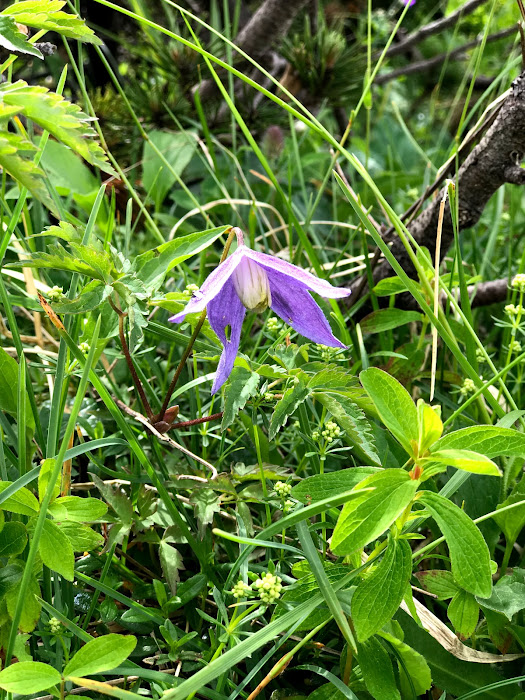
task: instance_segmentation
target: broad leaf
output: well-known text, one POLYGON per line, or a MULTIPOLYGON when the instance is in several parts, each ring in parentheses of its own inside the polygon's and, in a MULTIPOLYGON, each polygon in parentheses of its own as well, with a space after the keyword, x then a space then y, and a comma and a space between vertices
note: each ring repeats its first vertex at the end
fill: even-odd
POLYGON ((104 537, 100 534, 96 532, 89 526, 74 522, 61 522, 60 527, 61 532, 67 537, 75 553, 76 552, 86 552, 91 551, 104 544, 104 537))
POLYGON ((258 388, 260 380, 260 376, 256 373, 241 367, 234 367, 229 379, 229 383, 225 395, 224 413, 221 427, 223 431, 232 424, 238 412, 243 409, 249 398, 254 395, 258 388))
POLYGON ((381 535, 409 505, 414 497, 419 484, 418 480, 412 480, 407 472, 399 469, 384 470, 361 481, 353 490, 357 493, 362 489, 370 487, 375 489, 346 503, 338 519, 331 541, 331 548, 337 555, 344 555, 349 554, 361 548, 381 535))
POLYGON ((353 467, 337 471, 324 474, 318 474, 301 480, 297 485, 292 488, 292 496, 303 503, 309 503, 326 498, 339 493, 351 490, 357 484, 372 474, 378 473, 380 469, 376 467, 353 467))
POLYGON ((404 697, 411 697, 411 685, 413 685, 416 696, 424 695, 431 688, 432 682, 432 677, 430 669, 424 656, 407 644, 393 635, 385 632, 380 632, 379 636, 383 638, 391 644, 400 658, 398 662, 402 688, 407 687, 408 693, 403 693, 404 697), (409 674, 411 683, 407 682, 405 673, 409 674))
POLYGON ((525 609, 525 584, 516 581, 508 583, 503 580, 498 585, 494 586, 490 598, 477 597, 477 601, 484 607, 504 615, 510 620, 519 611, 525 609))
POLYGON ((89 522, 93 522, 103 517, 107 511, 107 505, 99 499, 93 498, 83 498, 76 496, 66 496, 60 498, 60 505, 65 507, 67 515, 65 519, 71 521, 84 523, 89 522))
POLYGON ((383 557, 375 569, 364 580, 360 582, 352 598, 351 604, 352 616, 358 640, 364 642, 392 619, 402 601, 410 578, 412 567, 411 548, 406 540, 393 540, 389 544, 383 557))
MULTIPOLYGON (((38 490, 39 500, 42 501, 45 495, 49 485, 49 481, 52 475, 52 471, 55 469, 55 460, 50 458, 42 461, 41 463, 38 481, 38 490)), ((60 492, 60 471, 53 486, 52 495, 52 500, 58 496, 60 492)))
MULTIPOLYGON (((512 544, 516 541, 520 533, 525 526, 525 502, 524 505, 516 507, 498 514, 493 515, 492 517, 502 530, 505 535, 507 543, 512 544)), ((525 476, 523 476, 513 489, 511 493, 502 503, 497 506, 498 509, 521 501, 525 501, 525 476)))
POLYGON ((4 557, 15 556, 22 553, 25 548, 27 541, 27 531, 25 525, 20 522, 13 521, 5 523, 5 524, 0 532, 0 557, 4 557))
POLYGON ((420 313, 415 311, 407 311, 394 308, 376 310, 367 316, 360 322, 360 326, 363 333, 381 333, 415 321, 422 321, 424 316, 420 313))
POLYGON ((495 463, 483 454, 464 449, 439 449, 431 452, 431 456, 420 460, 421 465, 431 464, 436 463, 457 468, 468 472, 493 476, 501 476, 501 472, 495 463))
POLYGON ((352 400, 343 394, 327 393, 319 393, 315 392, 314 396, 332 415, 334 419, 345 432, 346 435, 366 457, 376 464, 381 463, 376 448, 373 434, 370 425, 363 412, 352 400))
POLYGON ((18 53, 28 54, 43 59, 43 56, 39 49, 30 43, 22 32, 19 31, 17 24, 14 18, 6 15, 0 15, 0 47, 11 53, 18 53))
POLYGON ((43 563, 53 571, 55 571, 62 575, 67 581, 72 581, 74 577, 74 554, 72 545, 67 537, 55 523, 50 520, 46 519, 43 528, 39 544, 39 553, 43 563))
POLYGON ((401 700, 401 695, 397 687, 391 660, 389 654, 379 640, 375 637, 359 645, 357 658, 365 684, 367 689, 374 699, 379 700, 401 700))
POLYGON ((512 429, 493 426, 472 426, 447 434, 432 446, 432 452, 440 450, 461 449, 472 450, 489 458, 500 456, 512 456, 525 458, 525 435, 512 429))
POLYGON ((31 661, 26 661, 13 664, 0 671, 0 688, 8 692, 21 695, 28 695, 40 692, 61 683, 61 675, 57 670, 48 664, 31 661))
POLYGON ((460 589, 454 580, 452 573, 447 570, 428 570, 415 573, 415 574, 424 590, 436 595, 438 600, 445 600, 453 597, 460 589))
POLYGON ((191 131, 181 131, 175 132, 155 130, 149 132, 144 143, 142 179, 142 184, 159 210, 166 195, 173 186, 191 160, 198 145, 196 134, 191 131), (163 154, 164 160, 157 153, 152 144, 163 154))
POLYGON ((474 596, 470 593, 464 590, 459 590, 452 599, 447 610, 447 615, 453 626, 456 633, 465 639, 470 637, 475 632, 479 617, 479 606, 474 596))
POLYGON ((443 424, 440 415, 440 408, 434 408, 420 399, 417 404, 419 435, 418 441, 419 447, 419 454, 424 455, 428 448, 440 438, 443 432, 443 424))
POLYGON ((359 377, 363 386, 373 402, 383 423, 403 446, 409 454, 413 454, 417 447, 419 434, 417 409, 408 392, 397 380, 385 372, 376 368, 370 368, 360 373, 359 377))
MULTIPOLYGON (((33 631, 36 626, 41 614, 41 606, 37 598, 41 593, 38 582, 35 578, 31 578, 28 585, 26 592, 19 624, 19 631, 25 633, 33 631)), ((18 587, 14 585, 6 594, 6 603, 8 612, 11 618, 13 618, 18 601, 20 597, 18 587)))
POLYGON ((1 14, 13 16, 16 22, 39 29, 44 29, 57 32, 63 36, 95 44, 102 44, 101 40, 95 35, 92 29, 88 27, 84 21, 77 16, 63 12, 62 9, 66 4, 65 0, 24 0, 10 6, 1 14))
POLYGON ((64 669, 64 676, 84 677, 110 670, 119 666, 131 653, 134 649, 137 641, 135 637, 131 635, 108 634, 91 640, 76 652, 64 669))
POLYGON ((285 425, 290 415, 294 413, 298 406, 306 400, 310 394, 309 388, 300 379, 294 386, 286 390, 281 400, 276 405, 270 421, 269 435, 269 439, 273 440, 275 436, 282 426, 285 425))
MULTIPOLYGON (((0 508, 7 511, 24 515, 32 516, 36 515, 39 511, 40 506, 36 498, 29 490, 24 487, 19 489, 0 504, 0 508)), ((12 484, 12 482, 0 482, 0 494, 12 484)))
POLYGON ((490 565, 490 557, 488 547, 479 530, 466 513, 444 497, 429 491, 425 491, 420 493, 420 501, 430 512, 436 521, 447 542, 449 549, 454 579, 466 590, 475 595, 485 598, 490 597, 492 590, 492 577, 490 565))

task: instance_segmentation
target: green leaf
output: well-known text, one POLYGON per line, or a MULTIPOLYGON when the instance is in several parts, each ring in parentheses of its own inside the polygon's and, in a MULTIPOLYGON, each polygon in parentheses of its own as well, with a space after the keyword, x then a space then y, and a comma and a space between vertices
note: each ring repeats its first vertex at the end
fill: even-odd
POLYGON ((60 0, 23 0, 23 1, 10 6, 1 13, 15 17, 16 22, 39 29, 54 31, 64 36, 90 43, 101 45, 102 41, 94 34, 93 30, 86 25, 84 21, 77 16, 65 13, 61 9, 67 2, 60 0))
POLYGON ((39 544, 39 553, 43 563, 53 571, 55 571, 62 575, 67 581, 72 581, 74 577, 74 554, 72 545, 67 537, 55 523, 50 520, 45 519, 39 544))
MULTIPOLYGON (((29 490, 24 487, 20 487, 15 493, 0 504, 0 509, 24 515, 33 516, 39 513, 39 504, 36 498, 29 490)), ((0 482, 0 494, 13 483, 9 481, 0 482)))
POLYGON ((301 379, 290 388, 286 390, 282 399, 276 405, 270 421, 269 435, 269 439, 273 440, 280 428, 286 424, 289 416, 293 414, 300 404, 304 402, 310 394, 310 390, 301 379))
POLYGON ((412 455, 417 448, 418 440, 418 416, 416 407, 406 389, 395 379, 385 372, 376 368, 370 368, 360 373, 359 377, 363 386, 373 402, 382 421, 389 430, 403 446, 408 453, 412 455))
POLYGON ((434 408, 420 399, 417 404, 419 435, 418 441, 419 451, 419 455, 424 455, 428 448, 440 438, 443 432, 443 424, 440 415, 440 407, 434 408))
POLYGON ((395 294, 404 292, 408 289, 404 282, 398 277, 391 277, 380 280, 376 285, 373 290, 377 296, 389 296, 395 294))
POLYGON ((19 31, 17 24, 14 18, 6 15, 0 15, 0 47, 11 53, 20 54, 18 53, 28 54, 43 59, 43 56, 39 49, 30 43, 22 32, 19 31))
POLYGON ((162 568, 166 581, 173 596, 177 594, 177 585, 180 579, 180 570, 184 568, 182 557, 178 550, 166 541, 162 540, 159 546, 159 555, 162 568))
MULTIPOLYGON (((401 657, 398 661, 399 669, 399 673, 402 688, 407 685, 410 689, 410 685, 406 680, 406 673, 408 673, 417 697, 424 694, 431 688, 432 682, 432 678, 430 669, 424 656, 395 636, 385 632, 380 632, 379 636, 383 638, 393 646, 396 652, 401 657)), ((413 695, 404 693, 402 697, 410 697, 413 695)))
POLYGON ((198 144, 196 134, 191 131, 182 131, 174 132, 155 130, 148 132, 148 137, 144 144, 143 159, 142 184, 155 203, 158 210, 166 195, 173 186, 191 160, 196 150, 198 144), (172 168, 168 168, 153 148, 152 143, 162 154, 172 168))
POLYGON ((503 579, 501 583, 493 587, 492 593, 489 598, 484 598, 477 596, 478 603, 489 609, 504 615, 510 620, 519 611, 525 609, 525 584, 516 581, 508 583, 503 579))
POLYGON ((79 106, 68 101, 62 96, 52 92, 42 86, 29 86, 23 79, 16 82, 0 84, 0 100, 9 106, 17 106, 19 111, 50 133, 58 140, 80 155, 88 162, 98 167, 109 174, 117 175, 108 162, 106 154, 95 139, 97 135, 91 124, 91 118, 80 110, 79 106))
POLYGON ((118 485, 106 484, 97 476, 90 473, 91 478, 108 504, 113 508, 119 519, 120 523, 127 526, 132 523, 134 513, 131 501, 118 485))
MULTIPOLYGON (((32 578, 29 582, 26 592, 19 624, 19 631, 25 633, 33 631, 36 626, 41 614, 41 606, 37 598, 41 592, 36 578, 32 578)), ((14 586, 7 591, 6 598, 7 610, 12 619, 14 615, 16 606, 20 597, 19 593, 18 586, 14 586)), ((21 573, 23 569, 23 565, 20 561, 21 569, 21 573)))
POLYGON ((358 640, 363 643, 391 620, 402 602, 412 570, 411 548, 406 540, 395 540, 390 542, 382 559, 372 573, 360 582, 352 598, 351 607, 353 620, 358 640))
POLYGON ((229 382, 225 394, 224 413, 221 428, 224 431, 233 423, 238 412, 243 409, 249 398, 254 395, 258 388, 260 380, 260 376, 256 373, 241 367, 234 367, 229 379, 229 382))
POLYGON ((22 553, 25 548, 27 541, 27 531, 25 525, 20 522, 15 521, 6 523, 0 532, 0 557, 14 556, 22 553))
POLYGON ((76 652, 64 669, 64 676, 84 677, 110 670, 119 666, 129 656, 136 646, 137 640, 133 635, 108 634, 91 640, 76 652))
MULTIPOLYGON (((43 172, 28 155, 35 155, 36 147, 20 135, 0 130, 0 167, 8 173, 17 182, 19 186, 27 188, 31 194, 43 203, 58 217, 58 213, 54 204, 42 179, 43 172)), ((0 91, 0 105, 2 96, 0 91)))
MULTIPOLYGON (((55 466, 55 460, 50 458, 42 461, 41 464, 38 480, 38 489, 39 499, 41 502, 46 493, 48 487, 51 474, 55 466)), ((58 474, 56 482, 53 487, 52 496, 52 501, 60 494, 60 474, 58 474)))
POLYGON ((202 231, 176 238, 136 257, 132 265, 132 271, 138 275, 149 292, 153 293, 159 289, 163 282, 168 271, 193 256, 199 253, 207 248, 229 229, 227 225, 205 231, 202 231))
POLYGON ((303 369, 309 371, 320 368, 308 381, 308 387, 312 390, 321 390, 329 392, 333 391, 338 392, 345 392, 358 386, 357 378, 352 374, 337 365, 317 362, 303 366, 303 369))
POLYGON ((14 416, 17 416, 18 392, 18 363, 0 346, 0 410, 14 416))
POLYGON ((53 310, 57 313, 66 314, 86 313, 94 310, 100 307, 113 292, 113 287, 95 279, 90 282, 84 287, 76 298, 70 300, 66 298, 52 303, 53 310))
POLYGON ((32 254, 30 259, 10 263, 9 267, 49 268, 78 273, 103 282, 111 282, 111 274, 115 271, 109 255, 106 251, 100 252, 91 247, 71 243, 72 251, 67 250, 60 244, 48 244, 46 252, 36 252, 32 254))
POLYGON ((375 637, 359 645, 357 658, 367 690, 375 700, 401 700, 401 695, 396 685, 394 673, 391 661, 389 655, 379 640, 375 637))
MULTIPOLYGON (((512 544, 516 541, 520 533, 525 526, 525 504, 502 513, 493 515, 492 518, 499 526, 504 533, 507 543, 512 544)), ((515 486, 510 494, 502 503, 497 506, 497 509, 523 501, 525 501, 525 477, 524 475, 515 486)))
POLYGON ((10 589, 14 588, 20 582, 23 572, 24 567, 21 561, 17 561, 4 567, 0 568, 0 599, 2 599, 10 589))
POLYGON ((419 485, 418 480, 412 480, 407 472, 399 469, 388 469, 373 475, 360 482, 353 490, 357 493, 362 489, 370 487, 375 488, 346 503, 339 517, 333 533, 331 544, 332 551, 339 555, 347 555, 363 547, 380 536, 396 519, 412 501, 419 485))
POLYGON ((501 472, 495 463, 483 454, 464 449, 442 449, 431 452, 431 456, 420 460, 421 465, 437 463, 463 470, 468 472, 493 476, 501 476, 501 472))
POLYGON ((104 544, 104 537, 100 534, 96 532, 89 526, 74 522, 61 522, 60 527, 61 532, 67 537, 75 553, 76 552, 84 552, 91 551, 104 544))
MULTIPOLYGON (((86 199, 92 197, 92 205, 100 184, 98 179, 91 170, 76 153, 63 144, 53 140, 48 140, 41 158, 40 164, 58 193, 63 196, 72 195, 74 200, 84 208, 86 199)), ((65 221, 59 224, 64 225, 65 221)))
POLYGON ((47 689, 61 683, 61 676, 59 672, 50 665, 39 662, 27 661, 10 665, 0 672, 0 687, 5 691, 21 695, 30 695, 47 689))
POLYGON ((373 462, 379 464, 380 460, 376 449, 374 437, 370 425, 363 412, 350 398, 341 394, 323 393, 316 392, 314 396, 332 415, 334 419, 345 432, 346 435, 359 450, 363 452, 365 456, 373 462))
POLYGON ((490 565, 490 557, 488 547, 479 530, 466 513, 444 497, 429 491, 423 491, 420 495, 420 501, 430 511, 445 538, 449 549, 454 579, 466 590, 475 595, 485 598, 490 597, 492 590, 492 577, 490 565))
POLYGON ((371 475, 382 471, 377 467, 351 467, 340 471, 323 474, 318 474, 301 480, 300 483, 292 488, 292 496, 296 499, 304 503, 311 503, 351 489, 364 479, 371 475))
POLYGON ((454 580, 452 573, 446 570, 428 570, 414 573, 424 590, 436 595, 438 600, 445 600, 453 597, 460 589, 454 580))
POLYGON ((501 456, 511 456, 525 458, 525 435, 512 429, 492 426, 473 426, 447 434, 432 446, 432 451, 455 449, 468 449, 484 455, 490 458, 501 456))
POLYGON ((64 496, 59 499, 60 506, 65 507, 67 514, 65 519, 71 521, 84 523, 97 521, 105 515, 107 511, 107 505, 99 499, 93 498, 83 498, 76 496, 64 496))
POLYGON ((407 311, 394 308, 382 309, 372 312, 360 321, 360 326, 363 333, 381 333, 415 321, 422 321, 424 316, 420 313, 415 311, 407 311))
POLYGON ((470 637, 475 631, 479 617, 479 606, 474 596, 470 593, 463 590, 459 590, 452 599, 447 610, 447 615, 452 624, 457 634, 466 639, 470 637))
POLYGON ((219 512, 220 508, 220 496, 211 489, 205 488, 203 489, 196 489, 190 497, 189 502, 194 506, 198 523, 199 536, 203 539, 206 530, 206 526, 213 522, 213 518, 215 513, 219 512))

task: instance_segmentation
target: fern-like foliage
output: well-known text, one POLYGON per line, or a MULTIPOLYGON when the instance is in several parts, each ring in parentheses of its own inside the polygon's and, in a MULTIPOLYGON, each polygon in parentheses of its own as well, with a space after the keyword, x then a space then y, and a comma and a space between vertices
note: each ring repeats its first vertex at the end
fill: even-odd
POLYGON ((55 208, 42 178, 44 172, 31 160, 38 148, 21 136, 5 131, 0 130, 0 167, 22 186, 28 189, 36 197, 55 213, 55 208))

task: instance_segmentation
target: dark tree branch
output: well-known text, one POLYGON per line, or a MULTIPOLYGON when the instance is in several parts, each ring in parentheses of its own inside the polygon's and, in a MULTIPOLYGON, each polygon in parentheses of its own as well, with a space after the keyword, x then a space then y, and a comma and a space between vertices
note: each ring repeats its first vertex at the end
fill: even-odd
MULTIPOLYGON (((470 228, 476 224, 492 195, 505 183, 518 184, 525 184, 525 171, 519 166, 525 155, 525 73, 522 73, 513 83, 508 96, 502 103, 494 121, 479 143, 467 157, 459 169, 457 177, 457 189, 459 216, 458 225, 460 231, 470 228)), ((426 246, 434 259, 439 207, 444 193, 443 190, 409 226, 410 233, 420 246, 426 246)), ((411 276, 416 276, 408 253, 398 237, 392 243, 391 252, 406 272, 411 276)), ((447 202, 443 223, 441 252, 442 258, 453 241, 454 232, 450 209, 447 202)), ((393 274, 388 262, 382 259, 373 271, 374 283, 393 274)), ((482 293, 478 290, 475 300, 477 305, 481 305, 482 293)), ((353 286, 357 289, 360 284, 358 279, 353 286)), ((493 296, 497 287, 492 287, 493 296)))
MULTIPOLYGON (((465 52, 481 44, 484 36, 480 36, 475 39, 446 53, 439 54, 428 59, 413 62, 407 65, 384 74, 377 75, 373 84, 382 85, 400 77, 427 71, 437 66, 442 65, 446 60, 457 59, 464 60, 466 57, 465 52)), ((516 33, 517 28, 514 26, 490 35, 486 39, 487 43, 496 41, 516 33)))
POLYGON ((390 57, 405 53, 414 46, 420 43, 430 36, 443 31, 448 28, 454 26, 460 18, 472 13, 478 7, 488 1, 486 0, 470 0, 462 5, 458 10, 443 18, 434 21, 422 27, 415 32, 409 35, 400 42, 391 46, 387 52, 387 56, 390 57))

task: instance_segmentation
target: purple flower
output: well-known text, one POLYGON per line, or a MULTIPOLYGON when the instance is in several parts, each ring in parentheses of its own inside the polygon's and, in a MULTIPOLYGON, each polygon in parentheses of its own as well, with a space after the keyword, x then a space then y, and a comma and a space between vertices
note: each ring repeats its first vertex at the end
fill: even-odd
POLYGON ((411 7, 412 6, 415 4, 416 0, 401 0, 402 2, 405 6, 407 5, 411 7))
POLYGON ((243 244, 243 235, 240 229, 235 229, 238 242, 237 250, 212 272, 184 309, 168 320, 177 323, 182 322, 187 314, 199 312, 206 308, 210 325, 219 338, 224 348, 220 359, 212 389, 212 395, 223 385, 232 370, 239 345, 242 325, 246 310, 261 312, 270 307, 278 316, 299 333, 316 343, 334 347, 346 348, 333 334, 329 324, 322 311, 308 292, 314 292, 325 298, 342 298, 351 294, 350 290, 334 287, 329 283, 279 258, 252 250, 243 244))

